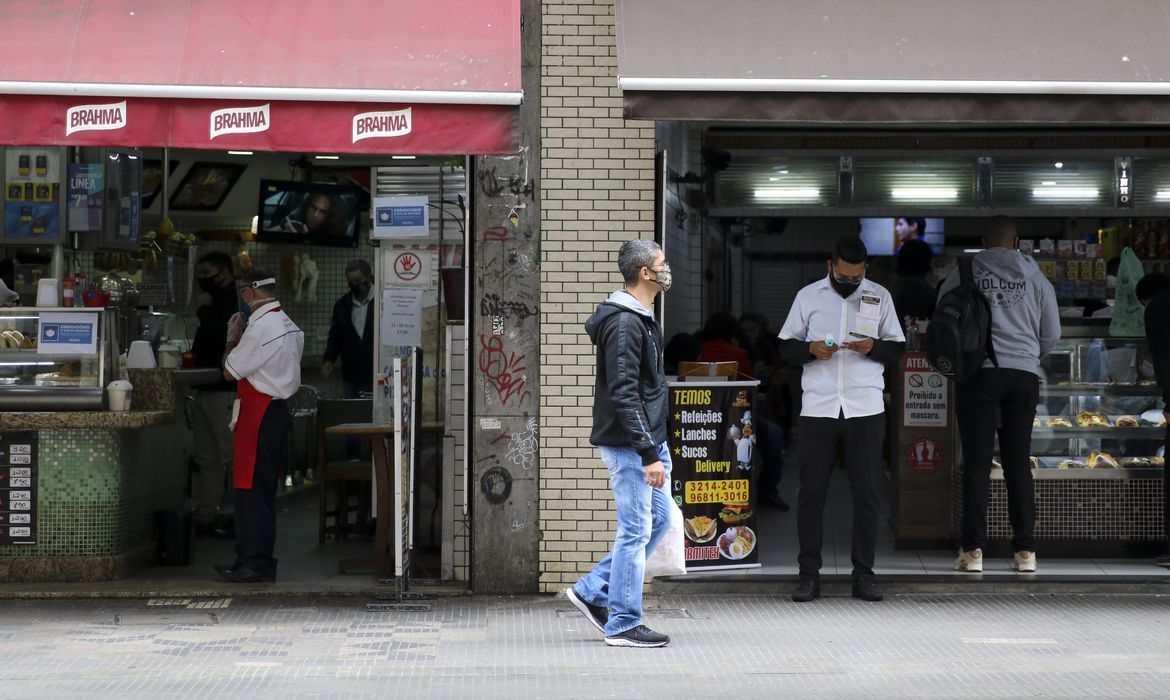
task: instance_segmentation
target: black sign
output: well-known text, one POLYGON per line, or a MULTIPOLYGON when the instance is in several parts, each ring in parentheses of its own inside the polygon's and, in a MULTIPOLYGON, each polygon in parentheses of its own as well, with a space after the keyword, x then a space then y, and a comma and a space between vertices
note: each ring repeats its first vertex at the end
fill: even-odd
POLYGON ((27 544, 35 544, 36 540, 38 437, 35 431, 0 433, 0 546, 27 544))
POLYGON ((760 466, 758 437, 751 413, 756 395, 756 383, 709 383, 681 382, 670 384, 669 442, 672 458, 672 494, 683 512, 687 569, 759 565, 754 506, 756 481, 760 466))

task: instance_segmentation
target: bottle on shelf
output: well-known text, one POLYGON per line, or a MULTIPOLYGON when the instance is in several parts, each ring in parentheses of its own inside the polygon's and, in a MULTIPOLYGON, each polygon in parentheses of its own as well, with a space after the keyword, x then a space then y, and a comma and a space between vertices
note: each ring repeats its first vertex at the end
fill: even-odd
POLYGON ((67 273, 62 283, 62 305, 65 307, 73 307, 75 300, 75 286, 76 282, 71 273, 67 273))

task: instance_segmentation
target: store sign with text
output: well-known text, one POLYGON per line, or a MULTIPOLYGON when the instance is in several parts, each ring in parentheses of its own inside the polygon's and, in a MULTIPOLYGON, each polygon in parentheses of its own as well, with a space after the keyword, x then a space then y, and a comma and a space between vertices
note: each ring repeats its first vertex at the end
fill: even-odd
POLYGON ((668 441, 672 459, 672 496, 683 512, 686 562, 688 569, 737 568, 759 566, 755 511, 755 485, 762 462, 758 453, 758 432, 752 413, 758 382, 674 382, 669 385, 668 441))
POLYGON ((0 546, 17 545, 31 545, 36 543, 36 522, 38 481, 37 477, 38 459, 38 434, 34 431, 0 433, 0 546))
POLYGON ((949 388, 947 379, 931 367, 924 353, 909 353, 903 359, 903 425, 907 427, 946 427, 949 403, 949 388))

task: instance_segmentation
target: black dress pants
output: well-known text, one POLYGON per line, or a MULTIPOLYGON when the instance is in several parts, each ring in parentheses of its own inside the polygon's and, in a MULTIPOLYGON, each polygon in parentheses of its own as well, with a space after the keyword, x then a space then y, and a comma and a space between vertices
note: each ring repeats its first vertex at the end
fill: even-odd
POLYGON ((962 548, 966 550, 987 547, 987 507, 995 436, 999 436, 1000 458, 1008 494, 1009 518, 1013 531, 1013 551, 1035 551, 1034 530, 1036 515, 1033 478, 1030 461, 1032 429, 1039 397, 1039 378, 1031 372, 1009 369, 984 368, 970 381, 956 387, 956 412, 964 456, 963 479, 964 486, 961 531, 962 548))
POLYGON ((264 576, 275 576, 277 563, 274 553, 276 530, 275 502, 281 471, 281 461, 291 422, 286 400, 272 400, 261 421, 253 480, 251 489, 235 489, 236 560, 234 568, 244 567, 264 576))
POLYGON ((803 576, 818 576, 822 563, 822 554, 825 502, 838 443, 843 447, 845 465, 853 496, 853 518, 851 556, 854 577, 873 574, 873 569, 879 520, 882 461, 881 450, 885 432, 885 414, 847 419, 843 417, 834 418, 800 417, 797 444, 797 457, 801 477, 798 501, 799 572, 803 576))

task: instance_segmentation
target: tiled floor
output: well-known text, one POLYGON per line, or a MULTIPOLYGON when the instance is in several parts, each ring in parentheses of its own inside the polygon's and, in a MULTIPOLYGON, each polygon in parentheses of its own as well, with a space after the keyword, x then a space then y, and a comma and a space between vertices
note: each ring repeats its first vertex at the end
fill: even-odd
MULTIPOLYGON (((796 559, 798 551, 795 511, 797 480, 786 476, 781 488, 783 496, 794 508, 786 513, 760 508, 757 532, 761 568, 737 570, 736 574, 793 575, 797 573, 796 559)), ((874 573, 883 576, 972 577, 952 571, 955 552, 936 549, 895 549, 893 535, 888 525, 888 510, 883 513, 874 573)), ((851 502, 848 482, 842 469, 834 473, 827 509, 822 575, 850 575, 852 568, 850 557, 851 523, 851 502)), ((1119 576, 1165 577, 1170 583, 1170 571, 1153 566, 1152 559, 1078 559, 1045 557, 1042 551, 1039 556, 1039 572, 1046 577, 1096 577, 1119 576)), ((1018 578, 1022 576, 1013 570, 1011 558, 988 558, 984 562, 984 578, 1001 577, 1018 578)))

